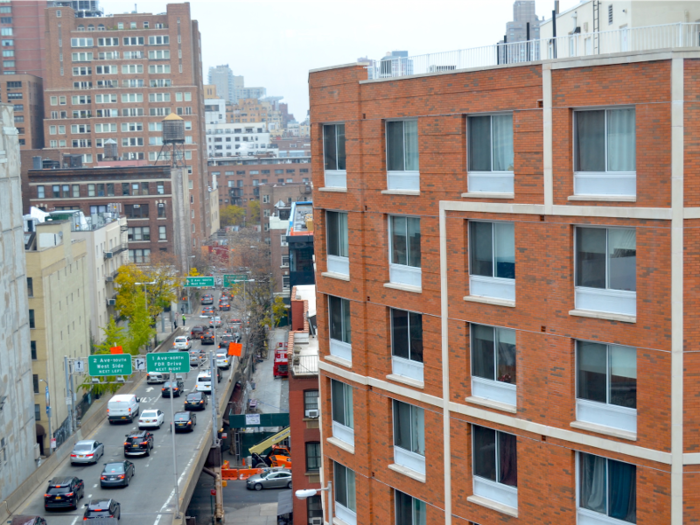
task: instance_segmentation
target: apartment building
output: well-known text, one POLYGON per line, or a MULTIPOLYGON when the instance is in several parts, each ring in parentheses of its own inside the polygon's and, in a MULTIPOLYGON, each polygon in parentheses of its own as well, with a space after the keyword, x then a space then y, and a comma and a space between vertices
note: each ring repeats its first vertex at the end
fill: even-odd
POLYGON ((236 123, 247 123, 262 122, 266 123, 268 130, 283 129, 283 116, 282 112, 279 108, 278 98, 273 98, 273 100, 261 100, 257 97, 241 97, 237 102, 227 107, 227 122, 236 123))
POLYGON ((18 74, 14 75, 4 75, 0 77, 0 98, 13 106, 15 127, 18 131, 18 141, 21 150, 34 149, 40 149, 44 147, 43 124, 44 109, 43 92, 43 80, 39 77, 28 74, 18 74))
POLYGON ((268 231, 264 239, 270 246, 270 266, 273 282, 272 291, 274 295, 282 297, 286 304, 288 304, 290 295, 289 256, 289 250, 286 235, 289 224, 289 215, 291 207, 281 206, 277 206, 273 215, 269 218, 268 231))
MULTIPOLYGON (((216 157, 249 156, 264 153, 271 148, 270 139, 265 122, 250 122, 246 124, 220 123, 213 123, 207 121, 206 128, 207 152, 210 159, 216 157)), ((221 115, 218 112, 206 112, 212 115, 221 115)))
MULTIPOLYGON (((87 241, 73 238, 71 220, 58 220, 38 224, 34 233, 28 233, 25 246, 27 265, 27 286, 29 297, 29 320, 31 331, 32 378, 34 398, 34 415, 36 422, 36 439, 42 455, 50 455, 51 439, 55 439, 55 446, 59 447, 71 433, 73 422, 67 398, 71 392, 70 385, 66 383, 65 356, 72 359, 89 356, 90 352, 90 318, 91 307, 87 263, 87 241)), ((83 383, 83 374, 74 374, 74 387, 83 383)))
POLYGON ((219 97, 217 94, 217 89, 215 85, 205 85, 203 86, 204 94, 204 98, 205 100, 214 99, 218 99, 219 97))
POLYGON ((25 74, 32 75, 43 78, 46 66, 45 31, 45 18, 44 11, 51 2, 44 0, 13 0, 0 5, 0 32, 2 40, 2 75, 25 74))
MULTIPOLYGON (((209 68, 208 77, 208 84, 214 87, 221 97, 230 102, 234 102, 235 100, 234 94, 236 86, 235 85, 233 72, 227 64, 209 68)), ((242 87, 242 76, 240 83, 242 87)))
MULTIPOLYGON (((191 241, 197 247, 218 228, 211 218, 204 143, 204 121, 200 35, 197 21, 191 19, 189 3, 169 4, 163 14, 131 13, 106 17, 76 18, 71 7, 49 7, 46 12, 48 63, 44 80, 46 119, 44 123, 45 142, 50 147, 81 155, 85 165, 94 166, 103 158, 103 146, 109 140, 116 140, 121 160, 135 160, 153 163, 158 159, 162 146, 162 120, 173 112, 185 121, 184 163, 189 170, 191 225, 191 241), (92 25, 94 30, 86 29, 85 24, 92 25)), ((160 157, 162 163, 171 164, 167 154, 160 157)))
MULTIPOLYGON (((600 525, 690 523, 698 518, 698 407, 700 360, 692 345, 699 327, 696 300, 700 205, 697 163, 699 53, 696 48, 652 50, 441 70, 449 62, 425 61, 425 70, 368 80, 367 64, 346 65, 309 72, 314 195, 322 447, 322 485, 333 481, 335 518, 342 524, 497 524, 572 523, 600 525)), ((457 60, 458 53, 445 53, 444 60, 457 60)))

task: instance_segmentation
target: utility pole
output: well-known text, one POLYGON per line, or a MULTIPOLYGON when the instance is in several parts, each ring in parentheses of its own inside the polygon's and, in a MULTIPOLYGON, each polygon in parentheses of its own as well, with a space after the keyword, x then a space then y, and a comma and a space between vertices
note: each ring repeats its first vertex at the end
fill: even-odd
POLYGON ((44 382, 46 385, 45 389, 46 407, 46 412, 48 419, 49 443, 47 457, 51 455, 52 451, 52 446, 51 448, 53 438, 52 427, 52 418, 50 400, 49 383, 43 379, 39 379, 40 382, 44 382))
POLYGON ((175 519, 180 519, 179 496, 179 492, 178 477, 176 457, 175 433, 174 418, 174 404, 173 400, 174 396, 173 384, 175 376, 171 368, 169 371, 170 386, 169 399, 170 397, 171 419, 171 427, 172 449, 172 457, 174 473, 175 495, 175 506, 176 512, 175 519))
POLYGON ((67 402, 67 406, 69 413, 68 422, 69 420, 68 429, 68 435, 71 435, 74 429, 74 401, 75 401, 73 392, 71 371, 69 369, 70 365, 70 361, 68 357, 64 355, 64 369, 66 382, 67 402))

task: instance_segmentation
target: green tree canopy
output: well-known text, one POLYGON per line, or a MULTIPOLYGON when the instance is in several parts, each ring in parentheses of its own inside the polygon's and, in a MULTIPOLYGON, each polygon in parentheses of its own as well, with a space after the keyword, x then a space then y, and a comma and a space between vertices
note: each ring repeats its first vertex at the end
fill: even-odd
POLYGON ((246 211, 243 207, 235 205, 229 205, 220 210, 220 223, 222 227, 229 226, 235 226, 242 225, 244 217, 245 217, 246 211))

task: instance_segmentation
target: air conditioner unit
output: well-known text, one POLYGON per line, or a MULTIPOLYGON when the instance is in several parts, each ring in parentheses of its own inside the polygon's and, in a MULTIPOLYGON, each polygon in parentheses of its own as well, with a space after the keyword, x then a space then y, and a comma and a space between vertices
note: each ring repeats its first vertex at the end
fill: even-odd
POLYGON ((317 409, 310 409, 305 411, 305 416, 306 418, 315 419, 319 417, 319 410, 317 409))
POLYGON ((106 276, 105 279, 106 282, 112 282, 114 281, 114 277, 110 275, 111 276, 106 276))
POLYGON ((113 252, 104 252, 104 258, 109 259, 113 258, 113 252))
POLYGON ((432 65, 430 66, 429 67, 429 72, 433 73, 438 72, 443 72, 456 70, 456 66, 454 65, 432 65))
POLYGON ((314 517, 309 519, 309 525, 323 525, 323 518, 321 517, 314 517))
POLYGON ((107 299, 107 306, 115 306, 116 304, 116 299, 107 299))

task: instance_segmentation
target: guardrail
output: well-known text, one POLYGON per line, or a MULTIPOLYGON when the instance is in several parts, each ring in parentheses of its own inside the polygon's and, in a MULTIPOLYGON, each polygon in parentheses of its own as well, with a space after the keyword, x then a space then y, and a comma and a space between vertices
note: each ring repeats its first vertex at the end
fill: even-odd
POLYGON ((291 359, 292 371, 295 376, 310 375, 319 375, 319 355, 291 355, 290 358, 291 359))

